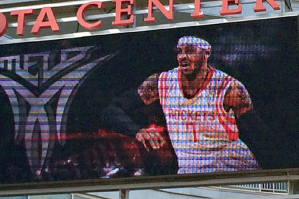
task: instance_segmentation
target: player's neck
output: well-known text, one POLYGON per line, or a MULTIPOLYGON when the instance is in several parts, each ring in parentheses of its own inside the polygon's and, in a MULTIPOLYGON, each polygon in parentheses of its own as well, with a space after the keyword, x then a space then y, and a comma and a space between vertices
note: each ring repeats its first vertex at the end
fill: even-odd
POLYGON ((209 70, 207 63, 206 62, 200 67, 197 68, 199 69, 195 69, 193 73, 188 74, 184 74, 183 72, 183 76, 188 80, 186 81, 192 81, 201 80, 199 79, 204 80, 209 70))
POLYGON ((207 65, 205 65, 196 73, 192 76, 186 76, 186 74, 182 75, 180 81, 184 95, 186 98, 190 99, 194 97, 197 94, 204 84, 206 78, 209 71, 209 69, 207 65))

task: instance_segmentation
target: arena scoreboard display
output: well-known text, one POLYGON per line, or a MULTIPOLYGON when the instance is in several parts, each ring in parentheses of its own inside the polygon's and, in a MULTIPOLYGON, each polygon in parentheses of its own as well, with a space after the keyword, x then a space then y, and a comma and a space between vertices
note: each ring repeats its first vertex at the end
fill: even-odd
MULTIPOLYGON (((2 186, 6 185, 54 182, 78 182, 97 179, 102 183, 114 179, 136 179, 141 177, 174 176, 210 175, 226 173, 255 172, 299 168, 299 124, 299 104, 298 17, 294 16, 199 26, 194 26, 82 37, 41 41, 16 43, 1 45, 0 52, 0 179, 2 186), (213 83, 213 78, 217 72, 240 83, 253 107, 250 113, 232 116, 236 130, 234 135, 230 135, 231 127, 225 117, 222 109, 215 108, 223 105, 223 98, 219 98, 218 87, 214 85, 215 91, 206 89, 205 92, 210 92, 201 104, 191 99, 185 104, 180 104, 181 97, 172 96, 169 103, 162 102, 161 96, 167 96, 171 91, 163 93, 162 84, 169 84, 160 76, 157 81, 158 88, 144 88, 151 92, 159 91, 160 98, 149 104, 144 103, 137 91, 146 79, 167 71, 177 71, 178 41, 182 36, 196 36, 210 43, 209 68, 215 73, 205 78, 206 86, 213 83), (151 138, 137 138, 141 130, 147 131, 151 138)), ((180 79, 170 80, 176 85, 180 79)))

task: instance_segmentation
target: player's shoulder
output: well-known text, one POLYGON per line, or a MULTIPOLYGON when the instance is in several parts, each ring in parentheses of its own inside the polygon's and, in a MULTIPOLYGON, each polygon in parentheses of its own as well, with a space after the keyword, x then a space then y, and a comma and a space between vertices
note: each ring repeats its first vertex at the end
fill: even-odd
POLYGON ((212 68, 214 67, 208 67, 212 69, 210 70, 213 70, 213 75, 212 79, 216 82, 220 85, 223 84, 227 83, 231 85, 230 86, 234 87, 236 86, 241 87, 245 87, 239 80, 231 76, 225 72, 222 71, 218 69, 212 68))
POLYGON ((209 68, 212 72, 213 70, 213 77, 218 79, 222 78, 220 79, 234 79, 233 77, 222 71, 218 69, 214 68, 210 66, 209 67, 209 68))
POLYGON ((171 74, 179 73, 178 72, 179 68, 177 67, 170 70, 164 72, 166 73, 171 74))
POLYGON ((178 69, 179 71, 178 67, 176 68, 174 68, 170 70, 162 72, 160 75, 160 78, 167 79, 171 79, 176 78, 178 74, 178 69))
POLYGON ((227 73, 215 68, 211 67, 208 67, 212 69, 210 70, 213 70, 214 73, 213 78, 217 79, 218 82, 220 79, 227 80, 233 82, 237 82, 242 83, 234 77, 228 74, 227 73))

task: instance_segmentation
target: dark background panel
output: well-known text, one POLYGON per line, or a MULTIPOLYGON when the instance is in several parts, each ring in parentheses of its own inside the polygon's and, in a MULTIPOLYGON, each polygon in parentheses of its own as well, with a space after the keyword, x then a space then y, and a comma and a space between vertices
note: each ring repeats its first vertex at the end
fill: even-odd
MULTIPOLYGON (((114 58, 99 67, 89 75, 79 89, 70 107, 67 123, 67 134, 71 135, 79 133, 86 134, 96 132, 100 129, 105 128, 105 124, 101 123, 102 112, 113 99, 120 97, 127 92, 134 90, 149 76, 155 73, 169 70, 177 66, 176 61, 175 49, 177 41, 181 36, 194 35, 206 39, 212 46, 212 54, 208 61, 210 65, 225 72, 239 80, 244 84, 251 96, 255 110, 259 117, 248 126, 250 130, 244 134, 240 134, 241 139, 246 143, 258 158, 264 169, 285 168, 299 167, 299 157, 297 144, 299 140, 299 128, 298 121, 299 117, 298 100, 299 75, 298 58, 298 19, 294 17, 282 18, 214 25, 142 32, 109 35, 63 40, 19 44, 5 45, 0 50, 0 57, 6 56, 50 51, 54 53, 60 50, 90 45, 98 47, 97 55, 116 53, 114 58), (255 128, 256 124, 262 125, 264 128, 255 128)), ((0 98, 1 102, 0 111, 0 139, 1 147, 0 159, 3 163, 0 170, 0 181, 9 182, 21 182, 31 180, 30 173, 22 146, 15 146, 13 140, 13 131, 14 127, 12 111, 7 97, 3 90, 0 90, 0 98)), ((57 144, 52 159, 64 159, 81 151, 89 150, 90 146, 97 143, 97 140, 82 139, 82 141, 68 141, 63 147, 57 144)), ((151 117, 161 117, 161 111, 157 102, 154 107, 155 113, 151 116, 148 110, 135 110, 134 115, 136 122, 144 126, 148 124, 151 117)), ((91 174, 81 178, 93 178, 91 174)))

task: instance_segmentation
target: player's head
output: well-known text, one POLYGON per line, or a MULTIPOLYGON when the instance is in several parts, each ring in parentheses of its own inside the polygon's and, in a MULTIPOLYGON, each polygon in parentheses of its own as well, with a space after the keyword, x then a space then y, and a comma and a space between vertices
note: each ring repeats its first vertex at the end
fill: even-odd
POLYGON ((201 69, 202 65, 207 63, 207 60, 210 54, 211 50, 211 45, 206 41, 200 38, 192 36, 185 36, 180 38, 177 44, 177 59, 179 66, 185 74, 193 73, 196 69, 201 69))

